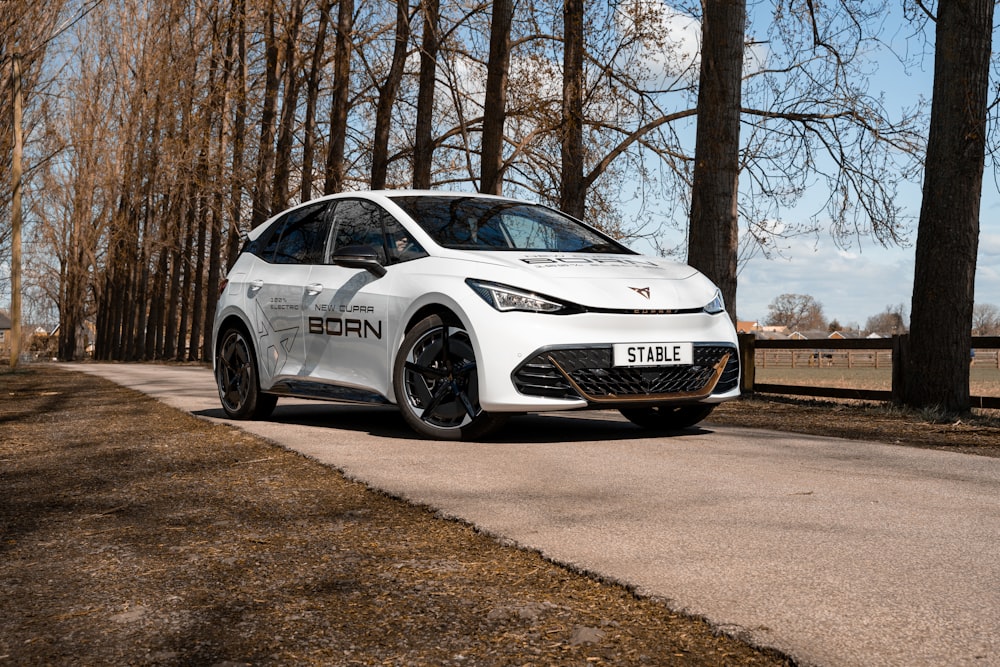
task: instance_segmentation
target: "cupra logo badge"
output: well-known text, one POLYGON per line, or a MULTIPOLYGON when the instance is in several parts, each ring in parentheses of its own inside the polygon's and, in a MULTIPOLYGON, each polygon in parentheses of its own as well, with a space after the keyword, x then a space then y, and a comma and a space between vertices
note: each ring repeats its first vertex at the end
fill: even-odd
POLYGON ((640 288, 636 287, 628 287, 632 290, 647 299, 650 299, 650 287, 644 287, 640 288))

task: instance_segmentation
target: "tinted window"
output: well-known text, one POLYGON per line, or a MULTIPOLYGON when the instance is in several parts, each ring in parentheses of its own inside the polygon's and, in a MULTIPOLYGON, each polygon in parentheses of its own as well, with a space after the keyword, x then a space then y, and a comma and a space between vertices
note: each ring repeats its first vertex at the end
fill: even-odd
POLYGON ((458 249, 618 253, 635 254, 625 247, 569 217, 546 207, 510 201, 474 197, 400 196, 392 199, 402 208, 439 244, 445 247, 458 249))
POLYGON ((327 214, 327 203, 321 203, 310 206, 306 206, 292 211, 273 225, 274 231, 258 255, 267 261, 279 264, 323 264, 326 243, 330 224, 327 214))
POLYGON ((338 202, 334 213, 335 227, 334 250, 353 245, 369 246, 375 250, 381 263, 390 264, 427 255, 397 221, 379 206, 368 201, 351 199, 338 202))

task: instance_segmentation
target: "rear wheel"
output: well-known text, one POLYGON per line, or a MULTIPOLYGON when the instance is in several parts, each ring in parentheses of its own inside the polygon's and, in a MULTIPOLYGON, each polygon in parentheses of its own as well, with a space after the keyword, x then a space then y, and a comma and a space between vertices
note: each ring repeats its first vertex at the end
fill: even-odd
POLYGON ((481 438, 497 429, 507 418, 503 415, 492 415, 483 411, 478 401, 478 372, 474 349, 468 332, 460 325, 445 322, 441 317, 434 315, 424 319, 408 332, 396 357, 393 376, 393 382, 396 399, 404 419, 408 425, 424 437, 448 440, 457 440, 481 438))
POLYGON ((661 405, 624 409, 620 410, 621 414, 634 424, 647 429, 667 431, 684 429, 695 425, 707 417, 714 410, 715 404, 677 405, 665 404, 661 405))
POLYGON ((228 416, 235 419, 265 419, 272 413, 277 401, 277 396, 260 392, 259 379, 252 344, 241 328, 231 327, 224 331, 216 355, 215 371, 218 389, 222 406, 228 416))

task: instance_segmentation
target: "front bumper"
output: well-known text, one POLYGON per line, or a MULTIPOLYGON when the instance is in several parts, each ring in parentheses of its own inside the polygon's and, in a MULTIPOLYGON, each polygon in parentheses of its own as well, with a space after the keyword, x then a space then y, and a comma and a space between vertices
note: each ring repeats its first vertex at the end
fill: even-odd
POLYGON ((585 399, 588 404, 610 407, 632 405, 639 403, 694 402, 706 399, 713 395, 723 395, 739 388, 739 351, 730 344, 695 343, 693 364, 688 365, 653 367, 614 367, 612 345, 587 347, 559 347, 542 350, 515 369, 511 379, 518 391, 524 395, 569 400, 585 399))
POLYGON ((566 410, 594 407, 633 407, 641 403, 717 403, 738 397, 740 372, 737 337, 731 322, 725 314, 613 314, 591 313, 567 316, 479 311, 471 319, 479 325, 472 330, 479 363, 480 403, 484 410, 498 412, 566 410), (612 349, 614 343, 679 342, 693 342, 694 358, 691 365, 650 367, 614 367, 612 349))

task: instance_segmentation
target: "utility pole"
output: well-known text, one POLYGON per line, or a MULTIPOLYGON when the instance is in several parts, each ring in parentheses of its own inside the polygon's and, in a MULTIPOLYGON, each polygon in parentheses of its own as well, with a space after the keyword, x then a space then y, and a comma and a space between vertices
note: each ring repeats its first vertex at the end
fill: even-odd
POLYGON ((16 53, 12 55, 11 72, 11 80, 13 95, 13 132, 12 181, 12 197, 11 306, 12 336, 10 366, 13 369, 17 367, 21 349, 21 227, 22 223, 21 194, 23 142, 22 135, 22 101, 20 55, 16 53))

